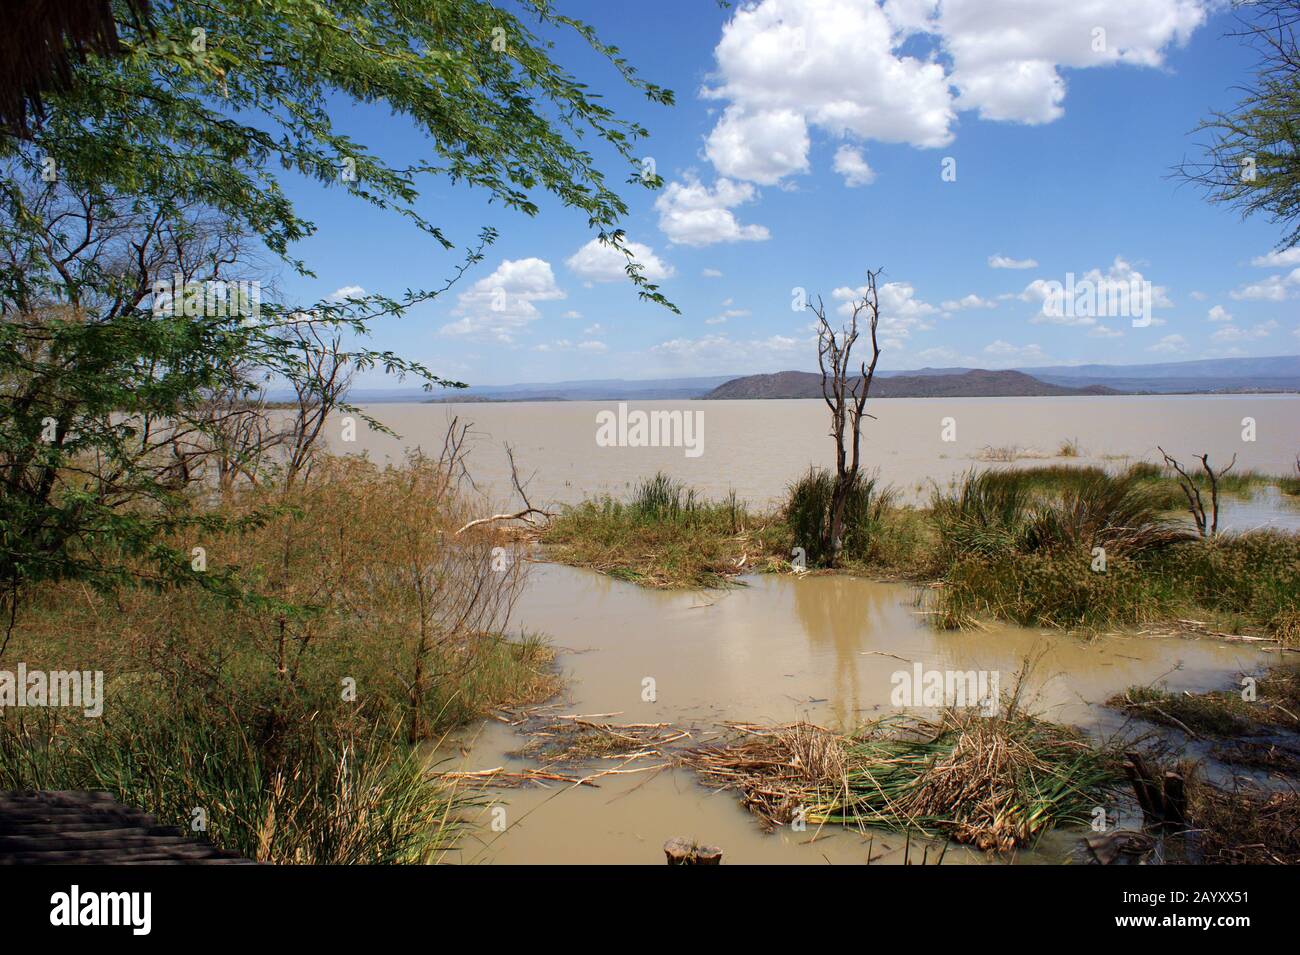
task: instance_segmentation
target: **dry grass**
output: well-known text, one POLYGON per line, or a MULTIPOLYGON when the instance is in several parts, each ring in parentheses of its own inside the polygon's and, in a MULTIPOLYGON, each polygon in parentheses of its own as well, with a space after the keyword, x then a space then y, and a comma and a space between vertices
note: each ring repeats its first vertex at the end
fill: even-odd
POLYGON ((985 850, 1007 851, 1030 844, 1047 828, 1084 822, 1103 792, 1118 783, 1117 767, 1110 755, 1089 745, 1073 731, 1019 713, 990 718, 949 710, 936 720, 885 720, 848 737, 805 722, 773 727, 736 725, 740 737, 730 744, 694 749, 683 760, 708 784, 741 791, 744 805, 771 828, 801 817, 809 823, 832 823, 914 831, 927 835, 943 835, 985 850))
POLYGON ((1220 789, 1202 781, 1197 781, 1189 787, 1189 823, 1198 849, 1199 861, 1206 864, 1300 864, 1300 793, 1293 788, 1277 791, 1270 791, 1243 784, 1231 790, 1220 789))
POLYGON ((1106 701, 1108 705, 1154 723, 1179 729, 1193 736, 1244 736, 1275 731, 1300 732, 1300 668, 1279 667, 1257 681, 1254 700, 1243 699, 1241 690, 1215 691, 1200 694, 1174 693, 1152 687, 1132 687, 1106 701))

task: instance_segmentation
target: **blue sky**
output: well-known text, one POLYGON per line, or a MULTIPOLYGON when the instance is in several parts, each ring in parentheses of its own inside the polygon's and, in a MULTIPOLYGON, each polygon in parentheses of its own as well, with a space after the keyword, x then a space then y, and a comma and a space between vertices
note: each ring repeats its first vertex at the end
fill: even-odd
MULTIPOLYGON (((1300 352, 1300 251, 1270 256, 1282 230, 1263 219, 1247 220, 1169 178, 1171 166, 1197 153, 1194 125, 1212 109, 1231 107, 1255 57, 1232 36, 1232 15, 1212 0, 947 0, 940 9, 922 0, 765 0, 724 11, 705 0, 661 0, 652 6, 574 1, 560 6, 591 23, 649 79, 676 91, 676 107, 654 106, 622 86, 611 67, 563 37, 555 54, 621 112, 652 131, 638 149, 668 184, 657 193, 626 186, 628 236, 681 315, 641 301, 591 241, 584 217, 545 199, 535 219, 488 205, 484 193, 431 182, 418 207, 463 246, 486 224, 502 233, 483 261, 447 296, 377 325, 370 343, 422 361, 437 372, 475 385, 608 377, 647 378, 815 368, 811 314, 792 310, 792 289, 801 288, 838 310, 869 268, 882 268, 882 368, 960 365, 1002 367, 1093 362, 1122 363, 1300 352), (1066 316, 1044 304, 1044 283, 1065 283, 1068 273, 1102 282, 1147 281, 1154 287, 1154 322, 1135 328, 1128 317, 1066 316), (944 160, 955 160, 956 179, 943 178, 944 160)), ((365 207, 340 191, 294 181, 289 192, 319 231, 295 249, 317 271, 317 280, 285 280, 286 291, 308 301, 348 287, 386 293, 441 284, 460 260, 394 217, 365 207)), ((339 123, 386 156, 418 155, 424 140, 386 110, 338 104, 339 123)), ((607 178, 621 183, 626 170, 610 163, 607 178)))

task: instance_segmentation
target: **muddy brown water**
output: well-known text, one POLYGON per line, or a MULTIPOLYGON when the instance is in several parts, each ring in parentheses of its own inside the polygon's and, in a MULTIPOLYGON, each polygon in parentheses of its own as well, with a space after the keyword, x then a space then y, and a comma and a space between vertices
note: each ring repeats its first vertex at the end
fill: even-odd
MULTIPOLYGON (((535 567, 515 624, 552 635, 567 683, 561 713, 617 713, 616 722, 672 722, 706 741, 724 720, 783 723, 802 718, 842 729, 892 712, 893 674, 919 661, 926 670, 996 670, 1005 689, 1026 656, 1046 648, 1030 684, 1038 713, 1105 737, 1123 722, 1103 701, 1128 686, 1164 680, 1172 690, 1204 690, 1234 685, 1239 675, 1266 667, 1274 655, 1242 644, 1160 636, 1104 636, 1093 639, 1014 627, 957 633, 935 631, 918 611, 913 587, 841 577, 750 576, 746 588, 706 592, 651 591, 584 570, 543 563, 535 567), (643 700, 644 679, 655 680, 655 701, 643 700)), ((662 842, 676 835, 723 847, 726 863, 866 863, 869 849, 875 864, 902 863, 905 837, 891 832, 860 833, 835 827, 765 833, 732 792, 710 792, 685 769, 600 778, 599 788, 499 789, 477 815, 479 824, 451 860, 469 863, 663 863, 662 842), (504 832, 493 831, 494 819, 505 822, 504 832)), ((514 771, 532 763, 511 755, 526 742, 514 728, 492 721, 468 728, 440 752, 440 769, 479 770, 502 766, 514 771)), ((1066 860, 1078 836, 1054 833, 1014 861, 1050 863, 1066 860)), ((976 853, 950 848, 944 863, 990 861, 976 853)), ((921 851, 914 841, 911 861, 920 861, 921 851)))
MULTIPOLYGON (((473 425, 471 466, 474 477, 500 500, 510 491, 509 472, 502 444, 510 443, 536 503, 573 503, 605 492, 621 498, 638 481, 661 470, 715 499, 732 491, 757 509, 771 506, 809 465, 833 466, 834 443, 828 438, 828 411, 816 400, 629 402, 629 410, 681 412, 701 416, 702 434, 698 456, 688 456, 684 447, 626 447, 597 445, 597 415, 618 409, 618 402, 571 402, 372 404, 363 409, 396 432, 397 438, 371 431, 359 420, 355 442, 343 442, 338 421, 325 431, 335 452, 363 451, 379 459, 395 458, 414 446, 437 454, 451 418, 473 425)), ((985 449, 1015 449, 1020 456, 1010 466, 1071 463, 1118 467, 1135 460, 1160 461, 1158 444, 1187 463, 1193 453, 1209 452, 1212 463, 1225 464, 1236 454, 1239 468, 1278 474, 1293 473, 1300 446, 1300 395, 1249 396, 1125 396, 1040 398, 890 399, 870 403, 877 420, 863 422, 864 466, 914 500, 970 468, 988 466, 985 449), (1082 452, 1076 459, 1056 456, 1064 440, 1076 440, 1082 452), (1243 441, 1243 420, 1255 422, 1255 441, 1243 441)))
MULTIPOLYGON (((1241 672, 1258 672, 1276 656, 1248 645, 1160 636, 1105 636, 1092 639, 1013 627, 962 633, 936 632, 918 610, 914 587, 846 578, 769 576, 748 578, 746 588, 717 592, 657 592, 582 570, 543 564, 535 566, 513 624, 552 638, 567 682, 561 713, 615 713, 618 722, 668 722, 690 728, 701 743, 725 720, 782 723, 804 718, 842 729, 891 712, 892 675, 918 661, 925 669, 997 671, 1004 689, 1027 655, 1046 647, 1032 683, 1039 713, 1104 737, 1123 722, 1103 701, 1131 685, 1163 681, 1172 689, 1197 691, 1234 686, 1241 672), (655 680, 655 702, 641 698, 645 679, 655 680)), ((510 485, 503 444, 511 444, 535 503, 570 503, 605 493, 624 497, 636 482, 660 469, 716 499, 732 490, 755 507, 770 507, 809 464, 832 464, 825 409, 818 401, 630 402, 628 408, 700 413, 703 421, 702 453, 689 457, 681 447, 603 447, 596 442, 598 413, 618 408, 618 402, 566 402, 369 405, 365 410, 399 433, 396 438, 358 428, 356 442, 339 442, 338 421, 327 432, 333 450, 393 459, 415 446, 437 454, 451 418, 473 423, 471 470, 483 489, 504 505, 510 485)), ((1288 474, 1300 444, 1300 396, 1155 396, 1030 399, 902 399, 874 402, 863 440, 867 464, 913 501, 972 467, 988 466, 986 448, 1017 450, 1012 467, 1058 462, 1120 467, 1131 460, 1159 460, 1158 444, 1184 459, 1206 450, 1218 464, 1238 455, 1238 467, 1288 474), (1077 440, 1083 455, 1064 459, 1057 452, 1065 439, 1077 440), (1257 440, 1242 441, 1243 418, 1254 419, 1257 440), (943 441, 945 418, 955 422, 955 441, 943 441)), ((734 793, 708 791, 686 770, 603 777, 598 788, 498 789, 452 860, 469 863, 663 863, 662 842, 677 835, 724 847, 726 863, 850 863, 903 861, 905 838, 892 833, 861 834, 838 828, 765 834, 734 793)), ((470 727, 437 753, 440 769, 523 768, 528 762, 512 756, 527 740, 497 721, 470 727)), ((1300 528, 1300 509, 1271 491, 1226 503, 1224 526, 1300 528)), ((1078 837, 1061 833, 1016 856, 1016 862, 1061 862, 1078 837)), ((944 862, 988 862, 982 855, 950 848, 944 862)))

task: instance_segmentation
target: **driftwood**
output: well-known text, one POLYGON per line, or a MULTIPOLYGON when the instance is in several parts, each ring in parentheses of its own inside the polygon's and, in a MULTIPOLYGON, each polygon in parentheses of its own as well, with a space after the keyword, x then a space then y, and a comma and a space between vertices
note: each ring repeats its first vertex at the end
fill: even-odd
POLYGON ((1158 776, 1139 752, 1130 751, 1126 753, 1125 770, 1132 784, 1138 801, 1148 820, 1156 826, 1185 828, 1187 815, 1185 780, 1181 773, 1169 770, 1158 776))
POLYGON ((472 528, 503 521, 521 521, 530 525, 536 525, 536 517, 548 519, 554 516, 552 512, 533 506, 526 493, 527 482, 521 482, 514 457, 513 448, 506 444, 506 452, 510 463, 512 483, 516 493, 525 505, 523 509, 512 513, 501 513, 469 521, 456 532, 456 536, 460 536, 472 528))
POLYGON ((663 847, 668 865, 721 865, 723 849, 716 847, 699 845, 693 841, 678 837, 674 837, 666 841, 663 847))

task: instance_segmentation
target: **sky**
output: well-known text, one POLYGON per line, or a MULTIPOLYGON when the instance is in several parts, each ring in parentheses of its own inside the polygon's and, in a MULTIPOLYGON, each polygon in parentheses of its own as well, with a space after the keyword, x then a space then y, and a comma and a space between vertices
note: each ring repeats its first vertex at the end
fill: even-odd
MULTIPOLYGON (((1282 227, 1206 201, 1201 192, 1170 177, 1176 163, 1199 156, 1197 122, 1236 103, 1257 56, 1230 32, 1237 22, 1219 0, 788 0, 763 0, 723 9, 708 0, 658 0, 652 5, 571 0, 557 6, 591 24, 649 80, 676 92, 676 106, 654 105, 624 85, 611 67, 570 38, 559 37, 554 55, 621 115, 651 130, 636 151, 666 182, 659 191, 620 186, 631 211, 622 224, 638 258, 682 314, 639 300, 614 253, 599 246, 581 215, 546 197, 536 218, 491 205, 482 191, 430 181, 417 207, 461 247, 449 253, 399 219, 318 184, 292 180, 287 191, 318 231, 293 249, 317 274, 280 283, 300 300, 441 286, 485 224, 501 231, 485 258, 444 296, 377 324, 368 346, 392 349, 445 376, 476 385, 591 379, 735 375, 817 367, 813 315, 798 305, 821 295, 831 318, 842 320, 868 269, 880 269, 882 370, 959 366, 997 368, 1101 362, 1115 364, 1300 353, 1300 249, 1277 253, 1282 227), (1137 319, 1062 304, 1055 292, 1071 278, 1101 288, 1150 288, 1152 308, 1137 319)), ((337 102, 337 123, 387 157, 419 155, 428 146, 417 130, 384 109, 337 102)), ((623 183, 627 169, 605 162, 608 182, 623 183)), ((375 374, 357 381, 368 388, 396 384, 375 374)))

